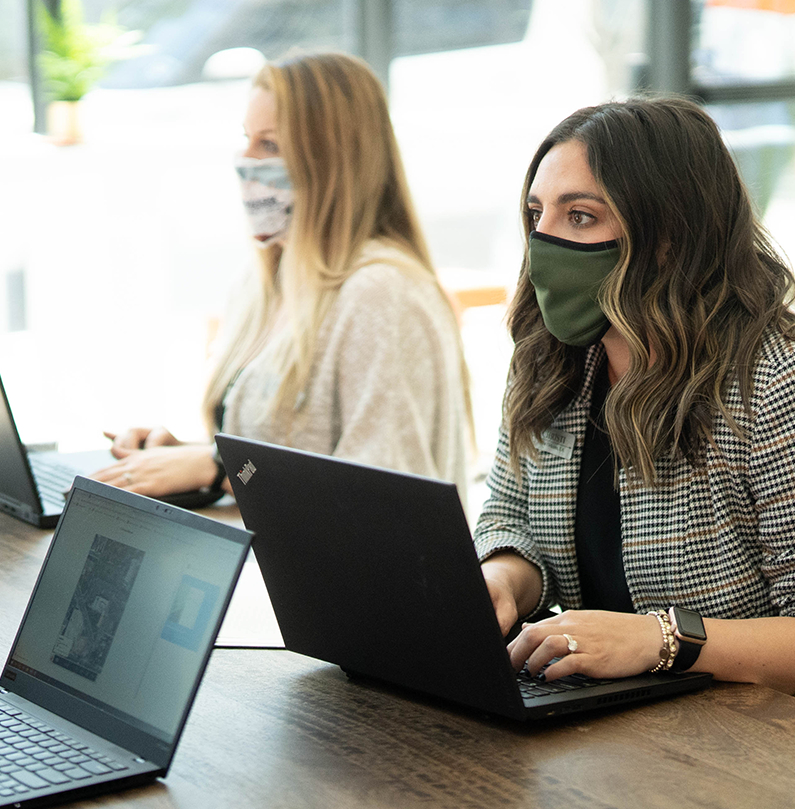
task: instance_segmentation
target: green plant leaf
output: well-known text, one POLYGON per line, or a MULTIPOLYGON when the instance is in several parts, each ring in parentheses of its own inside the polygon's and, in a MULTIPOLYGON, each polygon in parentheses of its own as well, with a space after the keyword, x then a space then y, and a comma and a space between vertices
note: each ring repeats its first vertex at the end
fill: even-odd
POLYGON ((59 17, 54 17, 42 2, 37 0, 37 18, 43 46, 38 58, 46 90, 52 100, 76 101, 83 97, 99 80, 112 62, 131 57, 145 47, 135 44, 140 37, 139 32, 131 32, 118 25, 110 17, 98 24, 88 24, 84 22, 81 0, 62 0, 59 17))

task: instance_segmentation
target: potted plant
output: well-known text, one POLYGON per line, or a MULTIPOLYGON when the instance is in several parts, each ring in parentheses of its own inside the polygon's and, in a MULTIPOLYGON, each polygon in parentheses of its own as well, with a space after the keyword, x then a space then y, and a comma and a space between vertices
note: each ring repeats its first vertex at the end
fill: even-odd
POLYGON ((39 60, 44 86, 50 100, 47 115, 47 129, 54 142, 64 145, 80 142, 82 138, 79 116, 79 102, 101 77, 110 63, 131 55, 132 45, 140 36, 139 32, 129 32, 111 21, 94 24, 85 24, 81 0, 61 0, 59 12, 53 14, 46 5, 39 0, 39 26, 42 42, 39 60))

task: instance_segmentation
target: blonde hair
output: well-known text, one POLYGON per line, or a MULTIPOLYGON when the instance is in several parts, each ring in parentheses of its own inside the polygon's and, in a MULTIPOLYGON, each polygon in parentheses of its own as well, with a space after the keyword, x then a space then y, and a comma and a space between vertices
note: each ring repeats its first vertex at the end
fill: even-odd
MULTIPOLYGON (((359 58, 337 53, 292 55, 265 65, 254 81, 254 86, 271 91, 275 95, 278 143, 294 190, 293 212, 285 244, 260 251, 262 262, 260 276, 246 300, 210 378, 203 405, 205 419, 212 430, 218 407, 235 375, 261 351, 266 341, 270 342, 282 382, 273 404, 274 410, 295 400, 308 382, 318 331, 342 284, 363 264, 355 261, 366 242, 376 239, 407 254, 404 271, 436 277, 410 196, 383 89, 369 67, 359 58)), ((463 379, 468 380, 461 350, 463 379)))

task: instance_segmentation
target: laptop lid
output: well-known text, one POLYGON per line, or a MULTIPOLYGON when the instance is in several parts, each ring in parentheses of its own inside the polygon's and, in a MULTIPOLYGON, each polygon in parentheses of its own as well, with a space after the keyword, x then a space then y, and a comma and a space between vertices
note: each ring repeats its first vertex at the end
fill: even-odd
POLYGON ((246 526, 255 531, 254 548, 287 649, 338 664, 347 671, 369 676, 481 710, 517 719, 537 718, 648 699, 704 687, 711 679, 708 674, 660 675, 645 674, 611 681, 588 681, 588 687, 562 681, 534 685, 524 701, 499 628, 457 491, 453 484, 219 434, 216 438, 246 526))
MULTIPOLYGON (((78 452, 40 451, 30 452, 21 439, 13 415, 3 384, 0 378, 0 509, 20 519, 40 527, 54 527, 63 510, 64 504, 60 488, 51 497, 44 496, 37 483, 34 468, 36 460, 57 473, 64 490, 68 489, 75 475, 87 476, 116 462, 109 449, 78 452)), ((224 491, 205 488, 163 495, 157 499, 182 508, 197 509, 213 504, 224 495, 224 491)))
POLYGON ((167 771, 186 720, 252 538, 247 531, 156 501, 78 476, 70 494, 0 678, 2 688, 155 764, 160 776, 167 771))
POLYGON ((485 584, 455 484, 388 471, 224 435, 215 437, 246 526, 255 532, 254 549, 287 649, 341 665, 346 671, 380 679, 494 713, 524 719, 524 708, 485 584))
POLYGON ((43 512, 42 505, 27 458, 26 451, 19 435, 10 407, 4 387, 0 378, 0 509, 34 524, 39 524, 43 512))

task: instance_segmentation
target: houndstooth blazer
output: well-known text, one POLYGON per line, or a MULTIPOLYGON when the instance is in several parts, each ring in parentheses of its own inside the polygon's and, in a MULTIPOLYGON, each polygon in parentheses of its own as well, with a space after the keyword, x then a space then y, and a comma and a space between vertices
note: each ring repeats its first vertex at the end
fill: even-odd
MULTIPOLYGON (((795 343, 776 333, 767 335, 757 360, 750 416, 745 412, 736 382, 726 398, 729 409, 749 438, 740 439, 720 415, 713 428, 716 447, 706 447, 706 463, 698 470, 682 459, 663 459, 657 464, 660 486, 655 488, 628 482, 623 469, 620 475, 620 490, 623 560, 628 588, 637 613, 675 605, 693 609, 708 617, 743 618, 779 615, 795 616, 795 343)), ((500 550, 513 550, 540 567, 544 589, 537 610, 557 604, 566 609, 582 607, 574 537, 576 498, 581 456, 595 374, 604 356, 602 344, 589 349, 582 391, 555 420, 553 427, 575 437, 570 459, 542 450, 539 464, 522 458, 522 483, 518 486, 509 464, 507 435, 503 429, 488 483, 491 492, 476 527, 475 542, 481 560, 500 550)))

